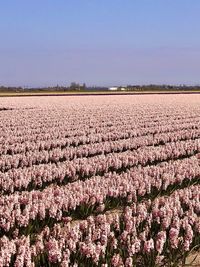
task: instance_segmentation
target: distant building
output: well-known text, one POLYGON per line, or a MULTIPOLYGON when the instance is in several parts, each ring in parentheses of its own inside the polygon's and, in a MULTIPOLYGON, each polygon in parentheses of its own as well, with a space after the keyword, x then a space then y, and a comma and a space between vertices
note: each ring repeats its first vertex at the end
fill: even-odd
POLYGON ((121 91, 125 91, 127 89, 123 87, 120 88, 121 91))
POLYGON ((112 87, 108 88, 108 90, 114 91, 118 90, 118 87, 112 87))

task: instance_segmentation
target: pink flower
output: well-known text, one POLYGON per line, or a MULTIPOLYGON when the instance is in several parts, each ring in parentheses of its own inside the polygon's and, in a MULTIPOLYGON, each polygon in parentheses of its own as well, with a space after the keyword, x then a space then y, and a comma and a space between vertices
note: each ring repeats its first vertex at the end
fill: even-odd
POLYGON ((169 235, 171 247, 175 249, 176 248, 178 248, 179 240, 178 235, 179 237, 179 230, 178 230, 175 228, 171 228, 169 232, 169 235))
POLYGON ((123 265, 123 262, 121 256, 118 254, 114 254, 113 258, 112 256, 111 265, 114 267, 119 267, 123 265))
POLYGON ((126 259, 125 263, 125 267, 132 267, 133 265, 133 261, 132 257, 130 257, 126 259))
POLYGON ((164 245, 166 241, 166 232, 164 231, 162 231, 157 234, 156 243, 156 249, 160 255, 162 253, 164 245))
POLYGON ((152 238, 150 240, 146 241, 145 240, 144 247, 144 252, 150 253, 150 251, 154 249, 154 242, 152 238))

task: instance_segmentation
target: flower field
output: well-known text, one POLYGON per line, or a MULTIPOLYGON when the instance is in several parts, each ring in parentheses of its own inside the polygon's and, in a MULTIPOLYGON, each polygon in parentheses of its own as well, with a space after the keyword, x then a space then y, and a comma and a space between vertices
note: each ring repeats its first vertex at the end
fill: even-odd
POLYGON ((191 253, 198 252, 200 245, 200 95, 147 95, 127 96, 79 96, 17 97, 0 99, 0 267, 8 266, 21 267, 39 266, 84 267, 90 266, 115 267, 158 267, 183 266, 191 253))

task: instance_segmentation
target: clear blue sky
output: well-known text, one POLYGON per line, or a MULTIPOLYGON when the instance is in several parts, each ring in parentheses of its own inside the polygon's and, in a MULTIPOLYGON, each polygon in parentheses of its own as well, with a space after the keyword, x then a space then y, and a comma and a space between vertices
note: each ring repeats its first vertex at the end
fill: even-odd
POLYGON ((0 0, 0 84, 9 85, 15 85, 42 86, 60 84, 68 84, 73 81, 82 82, 91 85, 102 85, 164 83, 175 84, 179 83, 196 84, 200 82, 200 0, 194 0, 0 0))

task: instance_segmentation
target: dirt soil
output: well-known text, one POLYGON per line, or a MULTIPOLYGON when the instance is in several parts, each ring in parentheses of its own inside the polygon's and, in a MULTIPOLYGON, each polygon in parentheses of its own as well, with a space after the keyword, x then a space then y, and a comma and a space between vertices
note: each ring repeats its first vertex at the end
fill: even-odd
POLYGON ((188 258, 187 257, 186 264, 185 263, 184 267, 188 266, 186 267, 200 267, 200 250, 199 252, 191 254, 188 258))

